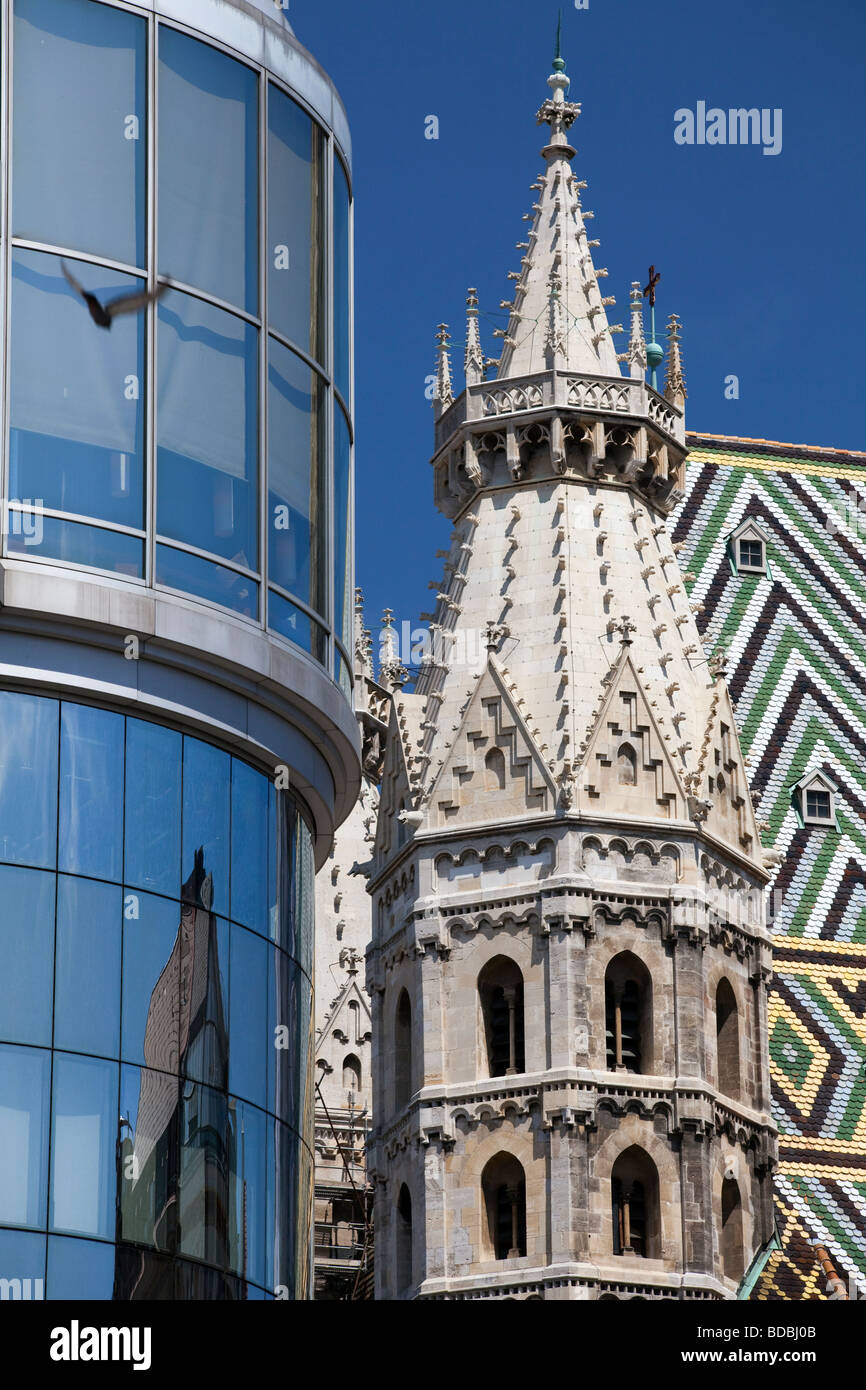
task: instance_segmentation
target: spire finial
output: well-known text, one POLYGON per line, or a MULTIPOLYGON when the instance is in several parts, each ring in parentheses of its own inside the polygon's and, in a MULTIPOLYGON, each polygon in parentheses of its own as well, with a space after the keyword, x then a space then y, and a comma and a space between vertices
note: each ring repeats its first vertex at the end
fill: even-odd
POLYGON ((379 635, 380 644, 379 657, 379 674, 381 683, 391 691, 401 688, 408 678, 409 672, 399 659, 397 635, 393 626, 393 611, 387 607, 383 612, 382 629, 379 635))
POLYGON ((433 396, 435 411, 438 419, 448 409, 453 402, 453 394, 449 350, 448 329, 446 324, 442 323, 437 327, 437 369, 433 396))
POLYGON ((567 102, 564 97, 570 86, 570 80, 565 71, 565 62, 561 55, 560 43, 561 33, 561 10, 556 30, 555 54, 552 65, 553 69, 547 80, 553 94, 543 105, 537 114, 538 123, 549 123, 551 130, 551 138, 548 146, 542 152, 549 161, 554 155, 565 155, 568 159, 573 158, 575 151, 568 143, 565 133, 580 113, 580 104, 567 102))
POLYGON ((644 382, 647 365, 647 352, 644 332, 641 287, 638 280, 631 283, 631 333, 626 357, 629 363, 629 374, 633 378, 644 382))
POLYGON ((657 383, 656 372, 664 357, 664 351, 656 340, 655 329, 655 289, 661 277, 659 272, 656 272, 654 265, 650 265, 648 282, 643 292, 644 296, 648 297, 650 308, 650 340, 646 348, 647 361, 651 371, 651 384, 654 390, 657 389, 657 383))
POLYGON ((553 70, 556 72, 564 72, 565 67, 565 63, 561 56, 561 34, 562 12, 560 8, 558 15, 555 43, 555 51, 553 63, 553 70))
POLYGON ((681 327, 677 314, 671 314, 668 325, 668 354, 664 394, 667 399, 681 411, 684 407, 687 394, 681 354, 679 333, 681 327))
POLYGON ((467 292, 467 332, 464 359, 464 373, 467 386, 476 385, 484 379, 485 371, 485 363, 480 341, 477 290, 471 287, 467 292))

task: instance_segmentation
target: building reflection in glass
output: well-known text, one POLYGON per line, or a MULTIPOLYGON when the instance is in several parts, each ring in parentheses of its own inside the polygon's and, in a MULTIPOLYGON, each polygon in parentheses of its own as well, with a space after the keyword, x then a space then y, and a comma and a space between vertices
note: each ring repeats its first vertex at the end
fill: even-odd
POLYGON ((143 1299, 175 1296, 165 1286, 170 1267, 122 1247, 127 1241, 170 1254, 184 1254, 225 1270, 232 1252, 247 1245, 233 1230, 232 1184, 237 1180, 236 1147, 236 1104, 227 1099, 229 1043, 224 983, 220 960, 220 930, 213 910, 213 876, 205 869, 203 848, 195 851, 194 868, 182 887, 180 921, 173 949, 151 995, 144 1038, 145 1068, 141 1068, 135 1118, 121 1116, 118 1150, 118 1246, 114 1298, 143 1299))
POLYGON ((308 1234, 311 1203, 312 1045, 313 837, 297 803, 259 771, 213 746, 166 728, 93 708, 5 691, 0 699, 0 813, 0 1260, 42 1258, 47 1297, 253 1299, 306 1296, 309 1286, 308 1234), (36 778, 55 787, 53 846, 31 821, 28 794, 36 778))

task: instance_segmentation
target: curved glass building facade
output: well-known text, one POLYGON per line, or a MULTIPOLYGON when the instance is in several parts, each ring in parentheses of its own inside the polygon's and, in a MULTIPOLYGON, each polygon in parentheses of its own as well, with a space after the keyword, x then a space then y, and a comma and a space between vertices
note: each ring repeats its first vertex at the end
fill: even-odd
POLYGON ((136 9, 90 0, 12 0, 10 11, 9 334, 7 468, 7 553, 90 568, 218 605, 299 645, 349 686, 351 448, 350 197, 345 158, 332 131, 269 71, 195 33, 136 9), (86 305, 63 271, 103 304, 136 291, 162 291, 152 311, 117 316, 109 332, 95 333, 86 305))
POLYGON ((0 693, 0 1127, 0 1267, 21 1269, 20 1278, 44 1279, 48 1298, 256 1297, 305 1292, 312 1157, 305 1137, 309 1130, 314 865, 311 833, 300 807, 261 773, 216 747, 162 726, 94 707, 15 692, 0 693))
POLYGON ((0 590, 0 1281, 23 1297, 118 1299, 260 1299, 310 1296, 314 876, 357 793, 361 773, 351 700, 352 478, 351 153, 346 119, 335 90, 270 0, 2 0, 2 395, 3 539, 0 590))

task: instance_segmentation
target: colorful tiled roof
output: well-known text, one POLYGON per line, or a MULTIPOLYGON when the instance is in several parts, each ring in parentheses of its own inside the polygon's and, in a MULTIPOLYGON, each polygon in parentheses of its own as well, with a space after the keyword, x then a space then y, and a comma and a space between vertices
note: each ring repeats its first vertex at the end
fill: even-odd
POLYGON ((773 1254, 752 1295, 756 1298, 824 1298, 822 1274, 809 1239, 822 1239, 841 1275, 866 1285, 866 453, 691 434, 686 497, 676 516, 675 539, 683 541, 682 567, 696 576, 688 585, 690 597, 706 605, 698 620, 706 647, 728 649, 728 678, 764 830, 763 841, 783 854, 771 897, 775 958, 769 1018, 775 1117, 780 1129, 780 1164, 776 1179, 782 1248, 773 1254), (825 770, 837 785, 837 828, 803 827, 792 798, 793 783, 815 767, 825 770), (737 574, 729 557, 728 536, 745 519, 754 518, 768 538, 768 574, 737 574))

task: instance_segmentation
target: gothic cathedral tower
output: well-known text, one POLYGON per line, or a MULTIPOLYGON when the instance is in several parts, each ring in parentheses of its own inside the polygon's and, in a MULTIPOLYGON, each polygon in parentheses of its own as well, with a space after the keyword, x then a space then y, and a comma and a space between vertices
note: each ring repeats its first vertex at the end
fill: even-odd
POLYGON ((720 656, 704 652, 665 520, 682 496, 685 394, 676 321, 671 324, 665 394, 644 380, 662 350, 644 341, 640 286, 633 287, 627 377, 621 373, 587 232, 568 134, 580 108, 564 98, 570 84, 558 54, 538 121, 550 127, 532 220, 495 380, 487 380, 473 292, 469 298, 465 392, 453 399, 445 331, 440 334, 434 469, 436 503, 455 525, 431 629, 434 644, 412 694, 395 649, 381 671, 393 695, 374 855, 366 868, 374 913, 366 976, 373 1003, 374 1127, 369 1169, 375 1186, 376 1278, 379 1298, 732 1298, 773 1231, 771 1184, 776 1135, 770 1115, 767 1003, 771 953, 762 900, 768 875, 720 656))

